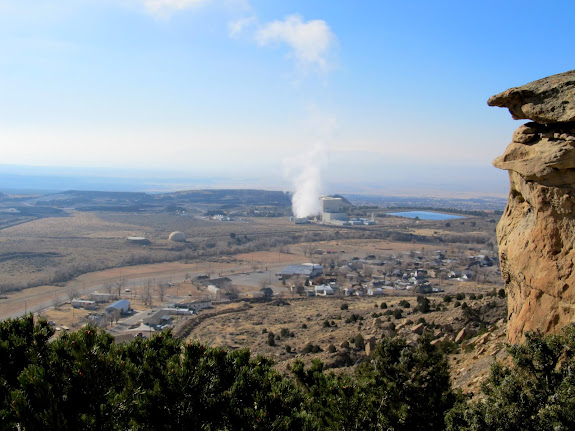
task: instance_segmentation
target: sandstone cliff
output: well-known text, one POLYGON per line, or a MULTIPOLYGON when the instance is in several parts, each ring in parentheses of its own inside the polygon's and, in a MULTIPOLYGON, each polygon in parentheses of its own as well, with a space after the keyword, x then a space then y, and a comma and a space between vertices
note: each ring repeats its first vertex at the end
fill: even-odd
POLYGON ((575 70, 532 82, 521 87, 513 88, 492 97, 488 101, 489 106, 508 107, 514 119, 530 119, 536 121, 524 124, 518 128, 504 154, 494 160, 494 166, 508 171, 511 185, 507 208, 497 228, 502 273, 508 295, 508 340, 513 343, 521 341, 525 331, 532 330, 554 333, 567 324, 575 320, 575 251, 573 246, 575 239, 575 70))

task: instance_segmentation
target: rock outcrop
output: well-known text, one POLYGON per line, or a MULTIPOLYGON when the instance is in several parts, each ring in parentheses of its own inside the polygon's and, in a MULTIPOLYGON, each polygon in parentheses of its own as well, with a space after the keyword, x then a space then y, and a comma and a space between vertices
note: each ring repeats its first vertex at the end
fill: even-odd
POLYGON ((510 342, 520 342, 526 330, 538 330, 544 333, 553 333, 575 320, 575 252, 574 248, 575 234, 575 70, 532 82, 521 87, 513 88, 492 97, 488 101, 489 105, 509 108, 513 118, 535 120, 519 127, 504 154, 494 160, 494 166, 509 171, 511 187, 507 207, 497 228, 502 273, 508 296, 508 320, 507 337, 510 342))

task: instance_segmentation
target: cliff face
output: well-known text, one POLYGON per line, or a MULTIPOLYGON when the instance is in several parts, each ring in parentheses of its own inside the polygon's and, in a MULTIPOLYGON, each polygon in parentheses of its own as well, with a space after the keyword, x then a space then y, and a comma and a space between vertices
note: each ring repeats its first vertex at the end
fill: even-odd
POLYGON ((535 120, 518 128, 505 152, 493 162, 496 167, 509 171, 510 191, 507 208, 497 228, 502 273, 508 295, 508 340, 513 343, 521 341, 525 331, 532 330, 555 333, 562 327, 575 320, 575 273, 574 268, 575 252, 574 248, 575 234, 575 70, 529 83, 524 86, 510 89, 488 99, 489 106, 508 107, 514 119, 530 119, 535 120))

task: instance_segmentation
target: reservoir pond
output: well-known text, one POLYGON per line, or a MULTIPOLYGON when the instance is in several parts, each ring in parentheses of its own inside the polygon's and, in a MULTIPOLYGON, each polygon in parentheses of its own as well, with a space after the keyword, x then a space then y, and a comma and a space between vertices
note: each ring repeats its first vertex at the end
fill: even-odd
POLYGON ((436 212, 422 211, 406 211, 404 212, 398 212, 388 213, 389 215, 402 217, 413 218, 418 218, 421 220, 448 220, 465 218, 462 216, 454 215, 436 212))

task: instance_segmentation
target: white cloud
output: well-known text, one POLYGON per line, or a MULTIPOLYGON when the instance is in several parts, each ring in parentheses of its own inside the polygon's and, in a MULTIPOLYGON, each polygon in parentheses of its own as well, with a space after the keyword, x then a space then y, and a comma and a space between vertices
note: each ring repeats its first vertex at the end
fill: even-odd
POLYGON ((239 36, 246 28, 253 25, 257 22, 257 18, 255 16, 251 16, 228 22, 228 32, 230 37, 235 38, 239 36))
POLYGON ((287 16, 283 21, 277 20, 264 25, 256 33, 255 37, 257 42, 261 45, 267 45, 271 43, 278 42, 287 44, 292 50, 294 56, 299 63, 304 66, 309 65, 317 65, 321 70, 325 70, 329 67, 328 60, 329 52, 336 40, 334 35, 325 21, 321 20, 312 20, 304 22, 300 15, 295 14, 287 16))
POLYGON ((144 5, 147 12, 155 16, 160 17, 169 17, 172 13, 194 7, 202 6, 210 0, 145 0, 144 5))

